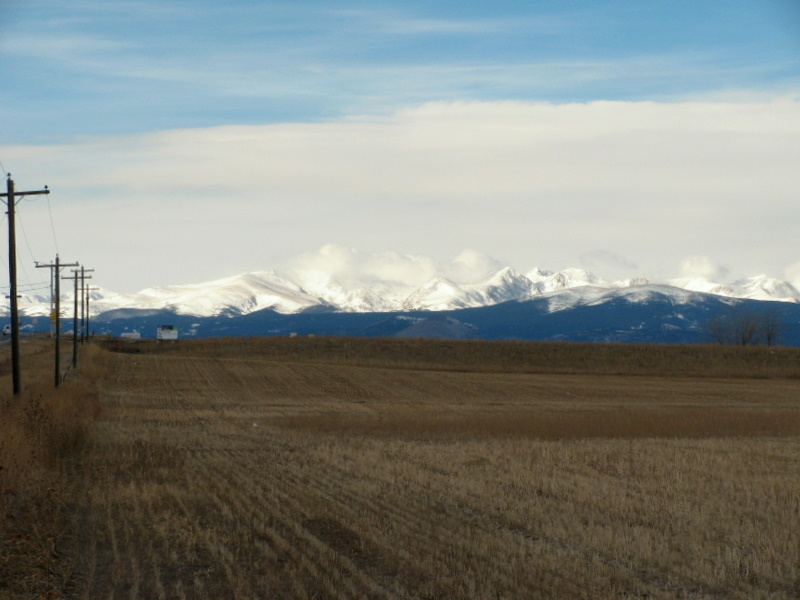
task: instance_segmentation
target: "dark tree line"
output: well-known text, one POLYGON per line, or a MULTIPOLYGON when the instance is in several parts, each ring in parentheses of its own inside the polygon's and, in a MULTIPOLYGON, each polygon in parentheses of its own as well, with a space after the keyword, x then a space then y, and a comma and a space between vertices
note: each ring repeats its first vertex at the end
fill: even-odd
POLYGON ((776 308, 772 307, 762 311, 735 309, 711 319, 706 323, 707 330, 713 341, 717 344, 746 346, 763 344, 769 346, 778 344, 786 328, 783 317, 776 308))

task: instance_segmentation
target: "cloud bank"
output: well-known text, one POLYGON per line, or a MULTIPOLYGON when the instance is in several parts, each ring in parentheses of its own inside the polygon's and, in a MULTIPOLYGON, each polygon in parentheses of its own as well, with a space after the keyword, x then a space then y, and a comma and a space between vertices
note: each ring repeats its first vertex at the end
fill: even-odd
MULTIPOLYGON (((707 256, 731 266, 731 277, 765 272, 782 277, 800 258, 795 242, 799 213, 796 165, 800 163, 800 102, 787 99, 746 103, 720 102, 601 102, 562 104, 508 102, 432 103, 408 108, 388 117, 355 116, 339 122, 159 131, 140 135, 78 138, 54 145, 0 146, 7 167, 14 173, 18 189, 49 183, 63 258, 94 266, 105 287, 127 292, 153 285, 195 282, 243 271, 268 268, 282 257, 298 255, 331 242, 372 252, 393 252, 457 264, 479 259, 465 255, 453 261, 464 248, 474 248, 522 271, 538 266, 554 269, 580 265, 581 258, 654 278, 675 276, 685 256, 707 256)), ((51 259, 53 245, 43 203, 20 206, 22 215, 33 222, 27 233, 35 260, 51 259)), ((392 267, 400 280, 432 268, 424 261, 399 258, 392 267)))
POLYGON ((690 256, 683 259, 680 266, 680 276, 686 278, 702 278, 714 281, 724 280, 729 275, 729 269, 716 263, 713 259, 705 256, 690 256))
POLYGON ((405 254, 395 251, 366 251, 337 244, 329 243, 316 250, 303 253, 285 260, 282 265, 301 272, 315 272, 329 276, 339 282, 366 286, 382 281, 387 281, 405 286, 413 290, 429 282, 435 278, 445 278, 460 284, 471 284, 483 281, 493 272, 507 265, 479 251, 468 249, 461 252, 451 260, 437 261, 430 257, 405 254))

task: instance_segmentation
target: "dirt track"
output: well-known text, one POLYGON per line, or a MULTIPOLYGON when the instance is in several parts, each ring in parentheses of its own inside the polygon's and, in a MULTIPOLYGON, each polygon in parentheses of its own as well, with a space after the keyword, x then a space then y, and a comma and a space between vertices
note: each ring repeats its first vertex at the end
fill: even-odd
POLYGON ((111 354, 101 397, 106 410, 74 478, 78 570, 86 598, 443 598, 623 596, 632 593, 653 597, 748 598, 763 590, 776 599, 796 595, 800 554, 794 532, 800 530, 800 484, 788 475, 800 471, 800 445, 796 382, 453 373, 306 364, 260 360, 111 354))

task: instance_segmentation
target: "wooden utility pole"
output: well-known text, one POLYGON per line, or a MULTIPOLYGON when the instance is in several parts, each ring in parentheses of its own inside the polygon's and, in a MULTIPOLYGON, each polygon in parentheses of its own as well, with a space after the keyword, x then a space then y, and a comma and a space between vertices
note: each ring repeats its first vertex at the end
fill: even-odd
POLYGON ((53 314, 51 314, 51 319, 54 323, 55 327, 54 331, 55 347, 55 386, 58 387, 61 381, 60 366, 60 270, 67 267, 79 266, 79 263, 60 263, 59 255, 56 255, 54 264, 49 264, 43 265, 36 262, 36 268, 51 268, 51 278, 54 282, 53 298, 54 302, 53 314))
POLYGON ((90 286, 86 288, 86 296, 85 300, 86 304, 86 320, 85 333, 87 341, 90 339, 90 312, 89 308, 90 298, 90 292, 100 290, 100 288, 90 286))
POLYGON ((85 269, 82 265, 80 270, 81 286, 81 335, 80 340, 82 344, 87 337, 86 332, 88 320, 88 294, 85 282, 87 278, 92 280, 92 276, 87 276, 86 273, 93 272, 95 269, 85 269))
POLYGON ((27 195, 37 195, 50 193, 46 185, 43 190, 22 192, 15 192, 15 187, 10 173, 7 177, 7 193, 0 195, 6 199, 9 230, 9 278, 11 315, 12 374, 13 394, 17 397, 21 392, 20 358, 19 351, 19 320, 17 296, 15 222, 15 210, 18 195, 20 201, 27 195))
POLYGON ((78 339, 78 316, 79 312, 78 307, 78 282, 80 278, 77 270, 73 269, 73 276, 69 277, 62 277, 62 279, 74 281, 74 305, 73 328, 73 354, 72 363, 73 369, 77 369, 78 339))

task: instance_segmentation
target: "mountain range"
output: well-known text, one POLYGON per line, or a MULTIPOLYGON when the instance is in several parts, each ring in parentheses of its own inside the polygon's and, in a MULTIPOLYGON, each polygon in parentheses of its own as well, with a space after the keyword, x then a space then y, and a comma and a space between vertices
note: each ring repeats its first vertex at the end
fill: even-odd
MULTIPOLYGON (((537 268, 523 274, 506 267, 494 270, 481 278, 458 282, 442 275, 416 286, 383 277, 350 273, 345 277, 320 270, 273 270, 239 275, 202 284, 150 288, 134 294, 118 294, 95 288, 90 295, 91 331, 117 336, 137 332, 144 337, 155 337, 156 326, 168 324, 178 328, 181 337, 329 335, 477 339, 508 339, 657 343, 699 343, 712 341, 708 324, 715 319, 734 318, 736 314, 769 314, 780 323, 779 344, 800 346, 800 292, 788 282, 760 276, 724 284, 699 277, 656 283, 641 278, 607 282, 581 269, 567 269, 556 273, 537 268)), ((19 304, 24 330, 45 332, 49 326, 49 297, 23 296, 19 304)), ((70 294, 62 296, 63 329, 71 331, 73 298, 70 294)))
MULTIPOLYGON (((800 302, 800 292, 791 283, 762 275, 724 284, 703 278, 674 279, 660 285, 641 278, 607 282, 581 269, 566 269, 557 273, 536 268, 524 274, 506 267, 495 270, 479 280, 466 283, 439 276, 417 287, 399 281, 371 276, 338 277, 320 270, 273 270, 243 274, 206 283, 149 288, 136 293, 120 294, 97 288, 90 295, 90 315, 96 315, 122 309, 167 310, 176 314, 205 317, 245 315, 268 308, 280 314, 295 314, 314 309, 331 312, 366 313, 424 311, 445 311, 490 306, 510 301, 522 301, 545 297, 554 305, 570 301, 570 292, 582 290, 589 295, 599 295, 620 290, 644 291, 655 286, 672 288, 676 292, 699 292, 719 297, 795 303, 800 302)), ((50 313, 50 298, 45 296, 23 295, 19 302, 21 313, 30 316, 44 316, 50 313)), ((71 291, 62 296, 62 306, 67 309, 72 303, 71 291)))

